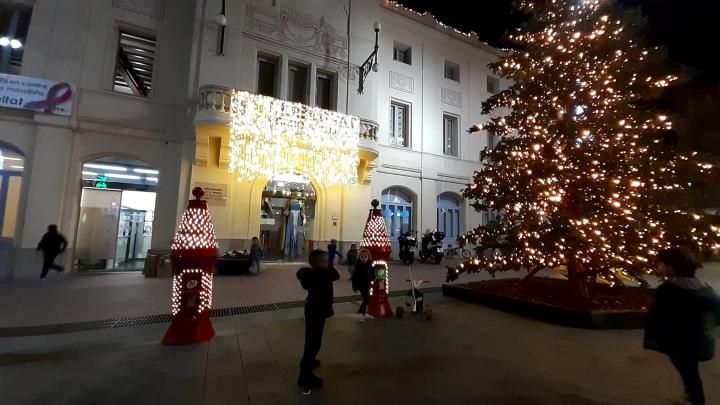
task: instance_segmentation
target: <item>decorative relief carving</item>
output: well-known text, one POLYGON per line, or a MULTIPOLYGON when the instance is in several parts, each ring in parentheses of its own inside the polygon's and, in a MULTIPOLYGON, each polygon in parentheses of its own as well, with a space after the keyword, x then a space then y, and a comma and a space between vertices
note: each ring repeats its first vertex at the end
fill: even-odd
POLYGON ((410 93, 414 93, 414 80, 412 77, 401 74, 396 72, 390 71, 389 82, 390 87, 410 93))
POLYGON ((451 105, 462 109, 462 93, 454 90, 442 87, 441 90, 441 102, 445 104, 451 105))
POLYGON ((162 19, 164 15, 165 0, 113 0, 113 7, 123 9, 145 15, 158 19, 162 19))
POLYGON ((316 17, 288 8, 283 8, 279 10, 264 8, 254 4, 247 4, 246 31, 293 46, 299 49, 322 55, 329 58, 345 59, 347 55, 347 38, 325 21, 324 17, 316 17))

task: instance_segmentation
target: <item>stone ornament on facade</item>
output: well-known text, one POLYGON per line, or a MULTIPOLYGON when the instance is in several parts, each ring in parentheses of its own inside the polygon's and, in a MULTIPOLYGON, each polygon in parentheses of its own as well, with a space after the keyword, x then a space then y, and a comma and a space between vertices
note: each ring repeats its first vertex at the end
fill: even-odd
POLYGON ((414 80, 412 77, 404 75, 398 72, 390 71, 389 76, 389 87, 410 93, 414 93, 414 80))
POLYGON ((247 18, 246 30, 251 33, 275 40, 305 51, 321 55, 326 58, 343 59, 347 58, 347 38, 325 21, 324 17, 316 17, 288 8, 283 8, 279 10, 264 8, 254 4, 247 4, 247 18))
POLYGON ((163 19, 165 4, 165 0, 113 0, 113 7, 123 9, 140 14, 146 15, 158 19, 163 19))
POLYGON ((462 109, 462 93, 454 90, 442 87, 441 92, 441 102, 445 104, 457 107, 462 109))

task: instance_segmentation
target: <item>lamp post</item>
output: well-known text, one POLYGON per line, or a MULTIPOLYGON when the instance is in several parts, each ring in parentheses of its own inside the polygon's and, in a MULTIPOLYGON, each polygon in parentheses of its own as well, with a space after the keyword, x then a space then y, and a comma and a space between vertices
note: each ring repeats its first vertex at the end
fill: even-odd
POLYGON ((378 37, 381 26, 380 22, 375 22, 373 26, 375 33, 375 43, 373 51, 363 64, 363 65, 359 67, 359 84, 358 93, 361 94, 364 92, 364 83, 365 79, 371 70, 375 72, 379 70, 377 59, 377 55, 379 47, 378 44, 378 37))
POLYGON ((221 0, 221 11, 216 15, 215 19, 218 26, 218 37, 217 50, 216 54, 220 56, 224 56, 224 46, 225 28, 227 24, 227 18, 225 14, 225 0, 221 0))

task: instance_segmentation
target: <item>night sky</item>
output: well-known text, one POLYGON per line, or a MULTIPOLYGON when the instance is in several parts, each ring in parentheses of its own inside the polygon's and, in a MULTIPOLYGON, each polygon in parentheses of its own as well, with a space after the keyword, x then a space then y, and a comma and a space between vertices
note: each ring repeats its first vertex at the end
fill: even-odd
MULTIPOLYGON (((654 45, 662 45, 668 48, 672 59, 695 70, 696 74, 696 81, 709 81, 720 80, 720 28, 720 0, 618 0, 623 7, 641 7, 648 20, 648 40, 654 45)), ((503 37, 505 32, 521 25, 525 21, 525 16, 512 12, 512 0, 399 0, 398 2, 419 12, 429 11, 439 20, 462 31, 475 31, 481 39, 493 45, 503 46, 503 37)))

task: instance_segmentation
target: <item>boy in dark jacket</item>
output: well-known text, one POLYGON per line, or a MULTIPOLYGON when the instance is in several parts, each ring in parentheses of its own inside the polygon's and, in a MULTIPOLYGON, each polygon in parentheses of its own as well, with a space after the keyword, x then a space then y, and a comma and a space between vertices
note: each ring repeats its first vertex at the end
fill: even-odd
POLYGON ((56 225, 49 225, 47 228, 47 232, 43 235, 37 247, 37 251, 42 251, 43 255, 43 264, 41 272, 40 279, 44 280, 50 268, 60 272, 65 271, 62 266, 54 264, 54 260, 60 253, 64 252, 67 246, 67 241, 63 235, 59 233, 56 225))
POLYGON ((362 314, 364 319, 373 318, 366 313, 368 304, 372 269, 372 257, 371 252, 367 249, 361 249, 359 252, 357 261, 351 278, 353 291, 358 291, 361 295, 363 300, 357 312, 358 314, 362 314))
POLYGON ((297 272, 297 276, 303 288, 308 291, 305 307, 305 320, 306 324, 304 352, 300 364, 300 373, 297 384, 304 387, 317 387, 322 385, 322 379, 313 374, 312 370, 321 364, 316 358, 321 347, 323 331, 326 319, 334 314, 332 306, 333 302, 333 282, 339 279, 339 274, 334 268, 329 267, 328 254, 321 250, 313 250, 309 256, 310 268, 302 268, 297 272))
POLYGON ((658 254, 658 271, 669 278, 657 288, 653 304, 649 310, 644 340, 644 348, 667 354, 683 380, 687 399, 694 405, 705 405, 705 401, 702 383, 698 367, 700 361, 707 361, 713 358, 715 353, 715 339, 713 329, 720 316, 720 299, 709 285, 695 278, 696 264, 692 256, 678 248, 664 250, 658 254))

